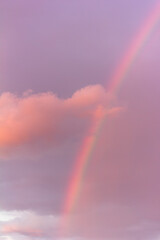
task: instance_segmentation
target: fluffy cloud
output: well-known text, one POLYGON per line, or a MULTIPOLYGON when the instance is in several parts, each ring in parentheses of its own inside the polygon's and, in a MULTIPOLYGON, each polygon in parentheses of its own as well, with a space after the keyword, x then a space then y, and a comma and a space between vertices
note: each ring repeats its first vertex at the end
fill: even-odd
POLYGON ((103 111, 111 114, 119 111, 121 108, 114 108, 110 106, 111 101, 111 96, 108 95, 103 87, 99 85, 89 86, 74 93, 72 97, 67 99, 61 99, 59 98, 51 92, 38 94, 24 94, 22 98, 10 93, 3 93, 0 97, 0 146, 1 152, 6 151, 6 152, 24 146, 35 147, 40 144, 44 146, 54 146, 58 144, 62 144, 63 142, 83 136, 86 130, 91 123, 93 116, 100 107, 103 111))

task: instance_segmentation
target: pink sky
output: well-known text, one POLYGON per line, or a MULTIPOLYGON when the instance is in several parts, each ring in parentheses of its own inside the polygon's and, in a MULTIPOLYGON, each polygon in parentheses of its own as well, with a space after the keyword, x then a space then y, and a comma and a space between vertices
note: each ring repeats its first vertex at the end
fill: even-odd
POLYGON ((0 0, 0 51, 1 55, 0 62, 1 77, 0 86, 0 240, 133 240, 160 240, 160 234, 160 176, 159 172, 160 168, 160 113, 159 109, 160 95, 160 72, 159 68, 160 56, 160 26, 159 22, 139 53, 129 72, 116 93, 110 94, 107 88, 110 77, 142 23, 158 1, 154 0, 120 0, 81 0, 56 1, 45 0, 0 0), (81 192, 74 210, 66 219, 69 223, 68 231, 64 234, 58 234, 63 218, 63 207, 76 158, 88 131, 92 125, 93 117, 100 106, 108 114, 95 146, 88 166, 83 178, 83 182, 81 192))

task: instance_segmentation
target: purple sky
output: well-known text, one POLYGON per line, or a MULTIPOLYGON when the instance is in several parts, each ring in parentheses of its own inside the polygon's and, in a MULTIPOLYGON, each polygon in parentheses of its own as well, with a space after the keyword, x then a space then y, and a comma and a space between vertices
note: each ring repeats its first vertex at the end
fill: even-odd
POLYGON ((160 210, 159 206, 160 198, 160 147, 160 113, 159 109, 160 95, 160 22, 156 27, 139 53, 127 76, 121 85, 116 96, 110 96, 107 92, 107 86, 110 77, 139 28, 155 5, 156 0, 53 0, 0 0, 0 70, 1 74, 0 89, 0 234, 0 240, 132 240, 160 240, 160 210), (56 236, 63 217, 62 209, 74 162, 83 140, 92 122, 92 118, 97 106, 101 106, 105 109, 112 97, 110 109, 118 109, 117 114, 109 114, 99 138, 85 176, 82 192, 74 213, 69 217, 71 221, 70 228, 66 236, 56 236))

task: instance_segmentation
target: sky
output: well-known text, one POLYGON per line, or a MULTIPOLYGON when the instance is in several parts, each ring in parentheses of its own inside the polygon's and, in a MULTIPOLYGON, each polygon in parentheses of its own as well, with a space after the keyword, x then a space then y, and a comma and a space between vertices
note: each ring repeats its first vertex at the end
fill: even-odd
POLYGON ((160 113, 159 109, 160 95, 160 10, 159 19, 144 40, 141 48, 136 52, 136 56, 125 77, 120 80, 116 90, 111 90, 110 86, 112 77, 139 31, 152 12, 159 0, 55 0, 0 0, 0 240, 160 240, 160 210, 159 206, 160 198, 160 147, 160 113), (74 167, 79 159, 87 161, 80 176, 74 167), (64 211, 68 199, 72 199, 68 211, 64 211), (75 191, 70 191, 72 183, 78 179, 75 185, 75 191))

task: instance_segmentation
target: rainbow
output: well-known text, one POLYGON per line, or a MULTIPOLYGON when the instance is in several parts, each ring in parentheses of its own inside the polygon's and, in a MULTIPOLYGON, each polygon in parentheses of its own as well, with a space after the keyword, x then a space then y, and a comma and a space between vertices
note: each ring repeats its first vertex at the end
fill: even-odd
MULTIPOLYGON (((65 233, 70 224, 69 216, 73 213, 80 195, 81 190, 83 185, 83 181, 85 173, 91 159, 93 151, 98 140, 98 137, 103 126, 107 114, 100 114, 94 116, 91 126, 84 140, 80 151, 76 159, 75 164, 67 192, 66 198, 63 209, 63 222, 61 226, 61 234, 65 233)), ((137 56, 154 29, 160 18, 160 2, 155 7, 142 26, 133 40, 130 45, 119 64, 110 80, 110 84, 107 89, 111 94, 115 94, 118 88, 128 73, 131 67, 137 56)))

